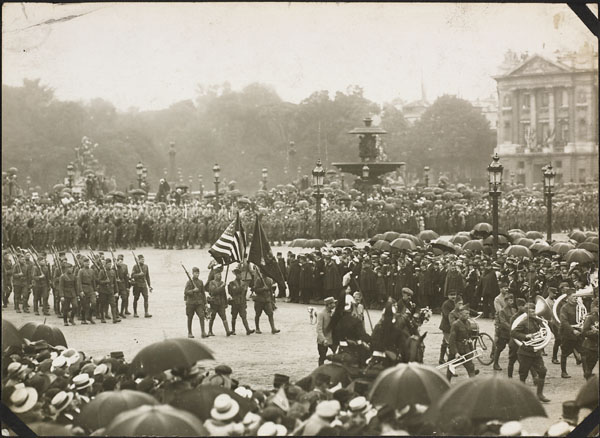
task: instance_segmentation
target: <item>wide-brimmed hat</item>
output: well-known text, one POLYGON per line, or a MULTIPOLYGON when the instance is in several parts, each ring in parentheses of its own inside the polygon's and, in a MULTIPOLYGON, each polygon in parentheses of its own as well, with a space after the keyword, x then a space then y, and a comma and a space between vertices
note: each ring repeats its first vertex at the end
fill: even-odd
POLYGON ((13 377, 17 375, 27 367, 26 365, 19 362, 12 362, 8 365, 7 370, 7 375, 9 378, 13 377))
POLYGON ((60 391, 51 399, 51 404, 57 412, 61 412, 69 406, 73 400, 74 394, 71 392, 60 391))
POLYGON ((72 382, 71 389, 75 389, 77 391, 82 390, 89 387, 94 383, 94 379, 89 377, 88 373, 83 373, 73 377, 72 382))
POLYGON ((331 400, 327 401, 323 401, 318 404, 316 408, 315 412, 319 417, 327 419, 335 417, 339 413, 341 408, 340 403, 336 400, 331 400))
POLYGON ((364 396, 354 397, 348 404, 349 410, 353 413, 365 413, 373 407, 371 405, 364 396))
POLYGON ((105 363, 103 363, 99 365, 93 370, 93 374, 94 376, 99 375, 104 375, 108 373, 109 372, 109 368, 107 364, 105 363))
POLYGON ((38 400, 38 394, 35 388, 23 386, 16 388, 10 397, 10 409, 15 413, 23 413, 28 411, 32 409, 38 400))
POLYGON ((66 369, 68 366, 68 362, 67 358, 61 355, 59 356, 58 356, 52 361, 52 365, 51 370, 53 371, 57 369, 66 369))
POLYGON ((331 304, 335 304, 336 302, 336 300, 332 297, 326 297, 324 300, 324 304, 326 305, 331 304))
POLYGON ((239 404, 232 398, 227 394, 219 394, 215 399, 213 403, 213 407, 210 412, 211 417, 215 420, 221 420, 225 421, 233 419, 237 415, 239 411, 239 404))
POLYGON ((263 423, 256 432, 257 436, 283 436, 287 435, 287 430, 285 426, 270 421, 266 421, 268 422, 263 423))
POLYGON ((72 348, 68 348, 61 353, 61 356, 65 357, 67 361, 67 363, 69 367, 75 364, 82 363, 80 362, 84 359, 83 358, 79 352, 72 348))

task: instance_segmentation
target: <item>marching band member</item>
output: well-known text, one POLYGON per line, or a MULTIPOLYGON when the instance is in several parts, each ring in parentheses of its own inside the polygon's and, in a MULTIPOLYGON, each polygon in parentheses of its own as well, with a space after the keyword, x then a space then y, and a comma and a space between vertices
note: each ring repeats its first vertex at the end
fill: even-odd
POLYGON ((525 345, 525 341, 532 339, 540 330, 542 326, 539 319, 535 314, 535 303, 527 303, 525 307, 526 317, 515 327, 511 331, 511 336, 516 339, 522 342, 518 349, 519 371, 520 381, 525 382, 530 370, 535 370, 538 374, 537 379, 533 378, 537 388, 537 395, 539 400, 543 402, 551 401, 544 396, 543 391, 547 370, 544 364, 541 350, 536 351, 532 346, 525 345))
POLYGON ((593 376, 592 372, 598 361, 598 336, 599 314, 598 299, 596 298, 592 303, 590 313, 587 315, 582 328, 582 337, 584 338, 582 346, 582 361, 584 376, 586 380, 593 376))
MULTIPOLYGON (((469 321, 470 309, 468 305, 463 305, 459 307, 459 319, 452 324, 450 334, 449 340, 450 358, 457 358, 473 351, 474 347, 471 338, 471 333, 472 327, 469 321)), ((475 368, 475 366, 472 361, 467 361, 462 364, 468 372, 469 377, 473 377, 480 373, 475 368)), ((446 376, 450 382, 452 377, 452 373, 448 367, 446 376)))
POLYGON ((503 308, 498 312, 496 314, 496 334, 493 369, 496 371, 503 371, 499 364, 499 357, 502 352, 510 342, 510 336, 511 322, 512 318, 517 312, 514 306, 514 296, 511 294, 507 294, 504 298, 505 304, 503 308))
POLYGON ((442 304, 441 311, 441 321, 439 327, 443 334, 443 338, 441 348, 440 350, 439 363, 441 365, 445 363, 445 358, 449 340, 450 334, 451 325, 449 319, 449 314, 454 310, 455 306, 455 302, 457 295, 457 290, 449 290, 447 300, 442 304))
POLYGON ((575 295, 575 289, 570 287, 566 289, 567 298, 565 303, 560 310, 560 326, 559 330, 561 338, 561 357, 560 361, 561 365, 561 378, 568 378, 572 377, 567 373, 567 358, 572 353, 579 352, 580 348, 581 329, 576 326, 576 318, 577 299, 575 295))

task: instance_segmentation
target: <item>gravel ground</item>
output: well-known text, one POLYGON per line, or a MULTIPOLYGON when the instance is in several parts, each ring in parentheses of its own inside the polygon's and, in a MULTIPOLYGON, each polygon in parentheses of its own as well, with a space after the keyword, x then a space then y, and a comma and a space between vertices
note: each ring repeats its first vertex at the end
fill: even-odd
MULTIPOLYGON (((48 317, 47 323, 60 326, 70 346, 82 351, 89 355, 104 355, 114 351, 123 351, 127 360, 131 360, 143 346, 169 337, 185 337, 187 333, 183 289, 187 279, 180 265, 183 261, 189 272, 194 265, 200 268, 200 278, 205 279, 208 274, 207 266, 211 259, 206 250, 159 250, 144 248, 135 252, 144 255, 149 268, 154 291, 150 296, 150 311, 154 316, 150 319, 129 317, 119 325, 107 324, 62 327, 62 321, 53 315, 48 317)), ((317 366, 317 358, 315 326, 310 325, 307 305, 280 302, 275 315, 275 323, 282 333, 271 335, 266 317, 260 318, 263 334, 247 336, 238 319, 237 336, 227 337, 218 317, 215 323, 215 337, 201 340, 213 350, 217 362, 206 366, 226 363, 231 366, 237 379, 255 386, 271 386, 274 373, 288 374, 294 380, 305 376, 317 366)), ((571 356, 568 366, 572 378, 567 380, 560 377, 560 366, 550 363, 550 357, 546 357, 545 361, 548 371, 545 394, 552 401, 544 406, 550 418, 535 418, 524 420, 525 429, 531 433, 541 433, 561 415, 563 401, 574 399, 584 381, 581 369, 571 356)), ((434 315, 421 331, 428 331, 424 363, 436 365, 442 337, 439 329, 440 315, 434 315)), ((18 327, 29 321, 42 321, 44 317, 14 312, 11 301, 8 309, 3 309, 2 316, 12 322, 18 327)), ((493 320, 483 320, 479 322, 480 330, 493 335, 493 320)), ((491 366, 476 365, 484 376, 494 374, 491 366)), ((453 379, 453 385, 467 378, 465 369, 461 367, 457 378, 453 379)), ((249 320, 252 328, 254 315, 253 304, 250 300, 248 306, 249 320)), ((371 310, 370 315, 374 325, 379 319, 381 312, 371 310)), ((501 366, 506 370, 507 356, 506 350, 501 357, 501 366)), ((131 268, 133 261, 131 253, 125 252, 125 259, 131 268)), ((273 251, 281 251, 285 254, 291 248, 274 246, 273 251)), ((196 319, 193 332, 199 337, 200 333, 199 325, 196 319)), ((587 410, 580 415, 581 420, 587 410)), ((315 306, 319 311, 322 306, 315 306)))

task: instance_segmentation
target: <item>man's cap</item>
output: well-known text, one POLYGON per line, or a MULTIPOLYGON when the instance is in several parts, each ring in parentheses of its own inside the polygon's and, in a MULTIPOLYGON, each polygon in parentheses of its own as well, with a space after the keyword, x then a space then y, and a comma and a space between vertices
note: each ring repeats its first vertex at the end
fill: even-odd
POLYGON ((335 304, 336 302, 336 300, 332 297, 326 297, 324 300, 324 304, 326 305, 331 304, 335 304))

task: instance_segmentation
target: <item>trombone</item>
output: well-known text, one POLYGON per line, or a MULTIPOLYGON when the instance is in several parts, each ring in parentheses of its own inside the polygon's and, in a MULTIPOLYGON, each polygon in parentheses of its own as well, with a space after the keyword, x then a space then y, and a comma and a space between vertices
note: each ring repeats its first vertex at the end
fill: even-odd
POLYGON ((445 363, 437 366, 436 369, 442 369, 447 366, 449 371, 452 375, 457 376, 456 367, 473 360, 478 357, 483 356, 483 349, 478 348, 445 363))

